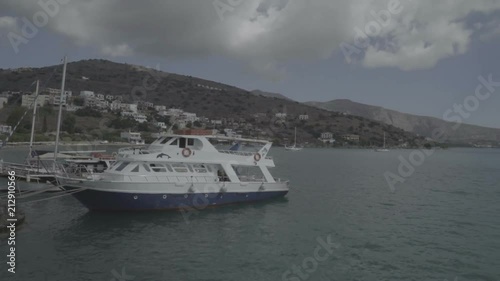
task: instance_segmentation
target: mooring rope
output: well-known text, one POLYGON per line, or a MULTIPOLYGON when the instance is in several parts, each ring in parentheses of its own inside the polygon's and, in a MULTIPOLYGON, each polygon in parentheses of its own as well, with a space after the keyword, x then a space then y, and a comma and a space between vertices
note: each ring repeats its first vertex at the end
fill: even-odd
POLYGON ((38 202, 45 201, 62 197, 75 194, 76 193, 86 190, 88 188, 78 188, 80 189, 73 190, 69 190, 58 192, 59 193, 64 193, 61 195, 59 195, 41 199, 29 201, 24 202, 20 202, 20 204, 25 204, 38 202))

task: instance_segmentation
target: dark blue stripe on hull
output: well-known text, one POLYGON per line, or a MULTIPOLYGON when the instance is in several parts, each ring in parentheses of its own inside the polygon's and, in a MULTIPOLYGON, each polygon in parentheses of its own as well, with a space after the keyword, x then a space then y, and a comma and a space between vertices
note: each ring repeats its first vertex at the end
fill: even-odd
MULTIPOLYGON (((228 192, 224 193, 194 194, 150 194, 111 192, 107 192, 91 190, 86 190, 73 194, 77 199, 90 210, 128 211, 131 210, 163 210, 188 209, 190 208, 201 209, 208 207, 217 206, 228 204, 252 202, 270 199, 285 196, 288 191, 266 192, 267 191, 243 193, 232 193, 228 192)), ((66 185, 65 189, 75 189, 66 185)))

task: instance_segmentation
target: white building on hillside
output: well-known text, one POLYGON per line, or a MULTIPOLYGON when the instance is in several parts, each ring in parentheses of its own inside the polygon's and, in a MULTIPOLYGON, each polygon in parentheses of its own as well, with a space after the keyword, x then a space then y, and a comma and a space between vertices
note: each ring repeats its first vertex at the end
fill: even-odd
POLYGON ((324 132, 323 134, 322 132, 320 139, 318 139, 324 143, 334 143, 335 141, 335 139, 333 139, 333 134, 329 132, 324 132))
POLYGON ((154 125, 158 128, 163 129, 167 129, 167 127, 165 123, 166 122, 155 122, 154 125))
POLYGON ((35 99, 36 97, 36 102, 38 106, 43 106, 49 103, 51 97, 48 95, 38 95, 38 97, 37 98, 35 94, 32 94, 28 95, 23 95, 22 98, 22 104, 20 104, 24 107, 30 107, 34 105, 35 99))
POLYGON ((137 132, 132 132, 128 131, 130 132, 123 132, 119 135, 122 139, 126 139, 129 143, 136 144, 144 144, 144 141, 142 140, 141 133, 137 132))
POLYGON ((7 125, 0 125, 0 133, 3 134, 10 134, 12 131, 12 127, 7 125))
POLYGON ((6 97, 0 97, 0 108, 1 110, 4 106, 5 105, 8 103, 8 98, 6 97))
POLYGON ((155 108, 154 109, 159 112, 161 111, 165 111, 166 110, 166 106, 164 105, 157 105, 153 107, 155 108))
POLYGON ((118 100, 113 100, 109 105, 110 110, 115 111, 117 111, 121 109, 121 102, 118 100))
POLYGON ((147 122, 147 116, 143 114, 134 114, 134 116, 133 116, 136 122, 141 123, 141 124, 147 122))
POLYGON ((80 93, 80 97, 83 97, 84 99, 89 98, 94 98, 95 96, 94 92, 90 91, 81 91, 80 93))
POLYGON ((138 105, 136 104, 129 104, 123 103, 120 105, 120 109, 126 111, 130 111, 136 113, 138 112, 138 105))
POLYGON ((183 112, 180 117, 180 119, 185 120, 187 122, 194 122, 199 120, 199 119, 196 115, 196 113, 193 113, 183 112))
POLYGON ((276 113, 275 116, 276 118, 285 119, 287 117, 287 113, 276 113))

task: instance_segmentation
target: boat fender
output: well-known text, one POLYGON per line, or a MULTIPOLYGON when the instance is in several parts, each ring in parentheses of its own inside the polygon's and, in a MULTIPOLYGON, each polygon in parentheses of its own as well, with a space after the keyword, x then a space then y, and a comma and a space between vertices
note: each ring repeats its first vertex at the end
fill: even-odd
POLYGON ((184 148, 182 151, 182 155, 187 158, 187 157, 191 156, 192 152, 190 148, 184 148))
POLYGON ((261 160, 261 155, 258 153, 257 152, 254 156, 254 160, 258 162, 259 161, 261 160))

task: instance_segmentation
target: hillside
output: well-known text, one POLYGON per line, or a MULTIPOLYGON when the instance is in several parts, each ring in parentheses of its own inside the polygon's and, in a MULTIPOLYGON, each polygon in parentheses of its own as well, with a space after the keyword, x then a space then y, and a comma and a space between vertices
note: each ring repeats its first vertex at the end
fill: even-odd
POLYGON ((259 90, 254 90, 250 92, 255 95, 258 95, 266 97, 276 98, 283 99, 291 101, 293 101, 293 100, 281 94, 277 93, 266 92, 259 90))
POLYGON ((462 144, 471 143, 478 143, 482 144, 486 143, 497 144, 500 142, 500 129, 489 128, 473 125, 463 124, 456 130, 452 129, 455 123, 447 122, 438 118, 414 115, 403 113, 385 108, 358 103, 348 100, 343 99, 341 100, 335 100, 327 102, 309 102, 305 104, 335 112, 343 112, 377 121, 400 128, 406 131, 428 137, 431 137, 433 129, 442 128, 446 134, 448 140, 452 143, 458 143, 462 144))
MULTIPOLYGON (((179 108, 210 119, 225 120, 224 126, 216 129, 232 128, 246 136, 270 138, 279 144, 283 144, 293 137, 293 128, 297 127, 299 143, 319 144, 318 137, 324 132, 331 132, 338 141, 346 134, 359 134, 360 140, 359 145, 381 145, 384 131, 389 145, 400 145, 405 143, 411 145, 423 145, 423 139, 395 127, 380 123, 361 117, 340 114, 285 99, 257 94, 232 86, 194 77, 168 73, 137 66, 102 60, 85 60, 68 64, 66 88, 76 94, 83 90, 87 90, 108 95, 121 95, 125 102, 150 101, 156 105, 165 105, 169 108, 179 108), (288 113, 284 119, 276 118, 276 113, 288 113), (298 115, 307 114, 309 119, 299 121, 298 115)), ((0 70, 0 92, 34 90, 30 86, 35 79, 40 79, 45 87, 60 88, 62 67, 58 65, 49 67, 0 70)), ((8 113, 2 113, 0 119, 0 123, 5 123, 8 113)), ((17 105, 11 104, 3 111, 6 112, 17 105)), ((98 117, 92 124, 104 123, 98 117)), ((76 126, 83 124, 77 115, 76 126)), ((83 133, 88 133, 88 129, 83 128, 83 133)), ((149 114, 154 117, 154 112, 145 112, 149 114)), ((212 127, 209 123, 202 127, 212 127)), ((116 118, 111 115, 105 118, 116 118)))

